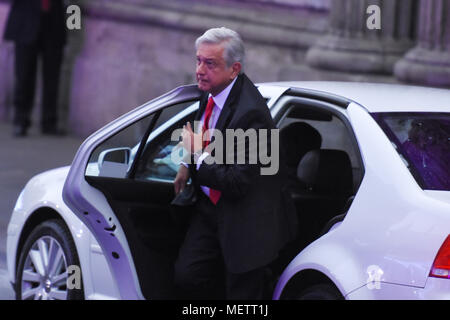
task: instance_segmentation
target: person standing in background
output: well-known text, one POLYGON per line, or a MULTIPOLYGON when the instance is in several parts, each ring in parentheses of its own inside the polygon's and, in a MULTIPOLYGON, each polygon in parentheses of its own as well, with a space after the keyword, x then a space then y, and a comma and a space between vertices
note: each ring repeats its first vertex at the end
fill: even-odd
POLYGON ((63 50, 66 42, 65 7, 63 0, 13 0, 4 35, 4 39, 13 41, 15 45, 15 71, 13 135, 19 137, 26 136, 31 123, 31 115, 34 98, 38 57, 42 62, 43 80, 42 97, 41 133, 51 135, 62 135, 63 131, 58 128, 58 114, 57 107, 60 71, 63 58, 63 50))

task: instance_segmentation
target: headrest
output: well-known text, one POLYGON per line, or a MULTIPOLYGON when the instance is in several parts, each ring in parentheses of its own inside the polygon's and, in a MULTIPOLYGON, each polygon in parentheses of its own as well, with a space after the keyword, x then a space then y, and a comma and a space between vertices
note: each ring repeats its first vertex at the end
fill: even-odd
POLYGON ((309 151, 301 160, 297 169, 297 177, 301 182, 305 184, 307 188, 315 192, 340 195, 350 195, 353 191, 353 176, 350 158, 345 151, 324 149, 309 151))
POLYGON ((304 122, 293 122, 280 130, 280 136, 281 146, 285 152, 287 165, 295 168, 298 164, 300 160, 308 151, 321 148, 322 138, 319 132, 312 126, 304 122))

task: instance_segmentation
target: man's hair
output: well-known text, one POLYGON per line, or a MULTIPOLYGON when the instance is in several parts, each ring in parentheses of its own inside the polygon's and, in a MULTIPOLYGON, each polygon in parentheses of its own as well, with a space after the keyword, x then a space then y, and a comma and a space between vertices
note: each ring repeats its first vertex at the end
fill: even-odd
POLYGON ((228 68, 235 62, 240 62, 242 66, 241 73, 243 72, 243 69, 245 57, 245 49, 243 41, 238 33, 230 29, 223 27, 218 28, 212 28, 208 30, 201 36, 195 41, 195 47, 197 50, 199 46, 204 43, 209 44, 222 44, 224 48, 224 58, 228 68))

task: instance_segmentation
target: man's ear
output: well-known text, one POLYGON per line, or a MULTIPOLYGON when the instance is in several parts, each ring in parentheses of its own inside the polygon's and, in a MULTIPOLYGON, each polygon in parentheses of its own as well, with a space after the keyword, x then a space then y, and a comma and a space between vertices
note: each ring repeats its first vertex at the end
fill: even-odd
POLYGON ((241 63, 239 62, 234 62, 232 66, 233 71, 232 73, 232 77, 233 79, 240 74, 242 67, 241 63))

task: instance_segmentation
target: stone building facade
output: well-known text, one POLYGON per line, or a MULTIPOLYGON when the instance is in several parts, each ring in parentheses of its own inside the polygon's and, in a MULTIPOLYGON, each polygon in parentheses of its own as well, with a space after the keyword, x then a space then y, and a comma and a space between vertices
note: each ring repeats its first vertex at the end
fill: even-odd
MULTIPOLYGON (((246 73, 256 82, 294 80, 341 80, 346 81, 401 82, 450 88, 450 0, 87 0, 73 1, 82 7, 82 30, 70 31, 62 77, 60 103, 62 110, 62 121, 73 133, 84 137, 120 115, 177 86, 194 82, 195 61, 194 40, 210 27, 225 26, 240 32, 246 44, 247 54, 246 73), (381 10, 381 29, 368 30, 366 22, 370 15, 366 9, 371 5, 377 5, 381 10)), ((13 62, 13 45, 0 41, 0 119, 8 119, 12 112, 13 62)), ((8 1, 0 0, 0 32, 2 33, 9 5, 8 1)))

